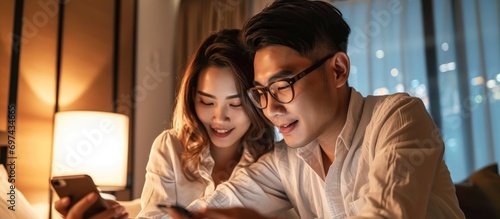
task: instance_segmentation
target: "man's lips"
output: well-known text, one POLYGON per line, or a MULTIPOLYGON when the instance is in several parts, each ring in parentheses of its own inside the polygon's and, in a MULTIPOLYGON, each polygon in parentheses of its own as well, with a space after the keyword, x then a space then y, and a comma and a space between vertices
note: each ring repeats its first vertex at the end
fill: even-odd
POLYGON ((291 132, 296 126, 298 122, 298 120, 295 121, 291 123, 286 123, 278 126, 279 129, 282 134, 285 135, 291 132))

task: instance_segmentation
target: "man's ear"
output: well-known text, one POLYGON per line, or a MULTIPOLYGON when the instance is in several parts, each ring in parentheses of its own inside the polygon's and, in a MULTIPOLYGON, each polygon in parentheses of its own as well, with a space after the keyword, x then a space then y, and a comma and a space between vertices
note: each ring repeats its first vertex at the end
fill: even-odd
POLYGON ((332 62, 333 69, 335 73, 336 81, 336 87, 339 88, 346 84, 349 76, 350 70, 350 60, 347 54, 343 52, 337 52, 333 57, 331 61, 332 62))

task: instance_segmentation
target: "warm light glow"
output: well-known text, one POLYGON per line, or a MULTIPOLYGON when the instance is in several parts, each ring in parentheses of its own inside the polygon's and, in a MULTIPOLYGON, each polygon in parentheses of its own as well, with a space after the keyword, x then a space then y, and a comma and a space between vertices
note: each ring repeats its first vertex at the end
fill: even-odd
POLYGON ((491 89, 493 89, 496 85, 496 81, 492 79, 490 80, 488 80, 487 83, 487 87, 491 89))
POLYGON ((441 44, 441 47, 443 51, 448 51, 449 47, 448 43, 445 42, 441 44))
POLYGON ((374 90, 374 95, 385 95, 389 94, 389 92, 388 88, 384 87, 380 87, 382 88, 378 88, 374 90))
POLYGON ((441 64, 439 68, 440 71, 444 73, 446 72, 453 71, 456 69, 456 63, 454 62, 448 62, 450 63, 441 64))
POLYGON ((397 68, 392 68, 390 74, 391 72, 391 76, 396 77, 399 75, 399 72, 397 68))
POLYGON ((471 84, 474 85, 482 85, 484 82, 484 78, 481 76, 476 77, 471 79, 471 84))
POLYGON ((55 113, 53 158, 52 169, 52 176, 60 175, 87 174, 91 176, 96 184, 103 190, 113 190, 122 189, 126 186, 127 170, 128 146, 128 129, 129 120, 127 116, 115 113, 88 111, 68 111, 55 113))
POLYGON ((396 90, 396 92, 401 93, 401 92, 405 92, 405 89, 403 84, 397 84, 395 88, 396 90))
POLYGON ((384 51, 382 50, 377 50, 375 54, 378 59, 382 59, 385 55, 384 51))

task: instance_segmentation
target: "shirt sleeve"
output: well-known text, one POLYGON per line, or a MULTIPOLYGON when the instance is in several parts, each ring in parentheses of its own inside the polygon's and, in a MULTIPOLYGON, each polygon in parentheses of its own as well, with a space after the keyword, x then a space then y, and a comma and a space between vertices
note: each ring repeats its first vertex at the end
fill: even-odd
POLYGON ((191 210, 197 210, 204 207, 212 207, 221 208, 238 206, 242 206, 254 209, 258 212, 267 216, 276 216, 284 212, 292 207, 285 193, 277 167, 276 156, 276 151, 264 155, 256 162, 251 165, 247 168, 243 168, 238 171, 233 179, 219 185, 215 191, 208 195, 192 202, 187 208, 191 210))
POLYGON ((440 133, 427 112, 421 100, 405 95, 395 95, 389 97, 377 108, 372 116, 372 120, 368 126, 363 146, 370 145, 366 150, 370 150, 369 162, 370 170, 368 174, 369 184, 369 190, 364 198, 365 202, 358 215, 352 218, 425 218, 428 207, 428 202, 433 184, 433 179, 443 161, 444 145, 440 133))
POLYGON ((172 166, 172 159, 178 159, 173 149, 176 145, 173 145, 172 136, 166 131, 156 138, 153 143, 146 169, 146 173, 145 182, 141 196, 141 206, 142 208, 137 218, 150 218, 157 219, 161 218, 164 219, 170 217, 159 210, 155 205, 162 202, 176 203, 177 198, 176 195, 176 186, 174 174, 172 166))

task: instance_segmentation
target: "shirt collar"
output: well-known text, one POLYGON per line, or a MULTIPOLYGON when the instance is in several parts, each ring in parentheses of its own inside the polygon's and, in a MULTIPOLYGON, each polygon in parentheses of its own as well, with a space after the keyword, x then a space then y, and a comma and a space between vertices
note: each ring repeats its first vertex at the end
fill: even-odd
POLYGON ((362 111, 364 103, 364 99, 362 95, 358 91, 351 87, 351 92, 347 115, 345 124, 337 140, 337 144, 342 142, 348 151, 351 146, 353 139, 355 133, 358 127, 359 122, 362 115, 362 111))
POLYGON ((305 161, 306 165, 307 164, 324 180, 325 176, 323 169, 322 159, 320 147, 317 141, 315 140, 302 147, 296 149, 296 152, 301 159, 305 161))

